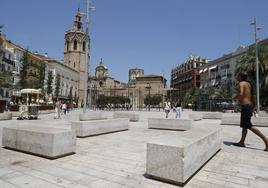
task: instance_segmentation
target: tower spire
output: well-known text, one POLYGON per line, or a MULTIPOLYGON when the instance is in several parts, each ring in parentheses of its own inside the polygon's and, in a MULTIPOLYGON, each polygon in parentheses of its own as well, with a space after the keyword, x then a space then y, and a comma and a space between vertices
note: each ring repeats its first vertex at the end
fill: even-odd
POLYGON ((74 26, 74 30, 81 31, 83 30, 82 25, 82 14, 80 12, 80 8, 79 6, 75 17, 74 26))

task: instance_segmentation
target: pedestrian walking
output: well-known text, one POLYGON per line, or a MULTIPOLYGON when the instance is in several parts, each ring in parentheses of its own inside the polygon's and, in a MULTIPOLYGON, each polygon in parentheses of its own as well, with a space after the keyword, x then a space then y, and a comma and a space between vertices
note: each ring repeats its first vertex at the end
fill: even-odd
POLYGON ((171 104, 169 100, 167 100, 164 104, 164 109, 166 116, 167 119, 171 108, 171 104))
POLYGON ((180 118, 182 114, 182 107, 181 102, 178 98, 178 100, 175 105, 176 116, 175 117, 177 120, 178 116, 180 118))
POLYGON ((6 103, 5 109, 8 113, 10 111, 11 103, 11 101, 9 99, 6 103))
POLYGON ((63 114, 66 115, 67 107, 67 105, 65 101, 62 106, 63 114))
POLYGON ((57 97, 57 100, 55 104, 55 115, 54 119, 59 119, 60 118, 61 108, 61 102, 57 97))
POLYGON ((256 102, 254 94, 253 96, 252 88, 251 84, 247 81, 247 73, 241 73, 240 75, 239 82, 240 80, 239 87, 239 95, 238 95, 233 99, 238 99, 241 105, 241 115, 240 126, 242 129, 242 133, 240 141, 238 143, 234 143, 233 145, 241 147, 245 147, 245 140, 247 135, 248 129, 250 130, 262 139, 265 145, 265 147, 264 151, 268 151, 268 138, 258 129, 251 123, 251 118, 253 114, 256 116, 256 102))

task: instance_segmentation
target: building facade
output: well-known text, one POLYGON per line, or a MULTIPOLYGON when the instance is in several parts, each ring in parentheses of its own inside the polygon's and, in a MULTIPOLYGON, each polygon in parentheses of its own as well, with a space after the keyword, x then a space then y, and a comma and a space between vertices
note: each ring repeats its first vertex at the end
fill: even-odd
MULTIPOLYGON (((223 55, 223 56, 209 62, 209 63, 205 64, 201 67, 199 71, 201 84, 200 83, 200 88, 215 87, 221 85, 227 85, 231 87, 237 82, 236 78, 235 77, 235 73, 236 63, 241 56, 246 54, 247 53, 249 49, 253 49, 255 48, 255 44, 251 44, 251 45, 243 47, 243 46, 240 47, 233 52, 228 54, 223 55)), ((259 45, 268 45, 268 39, 263 39, 265 40, 259 41, 259 45)))
POLYGON ((200 88, 214 87, 214 86, 230 84, 228 85, 232 86, 236 80, 235 79, 234 75, 235 71, 235 67, 237 59, 247 51, 247 48, 243 47, 238 48, 235 52, 228 54, 225 55, 221 57, 211 61, 207 64, 201 67, 199 71, 201 84, 200 83, 200 88))
POLYGON ((159 75, 145 75, 137 77, 136 78, 136 82, 128 84, 129 90, 129 96, 131 100, 133 105, 136 109, 145 107, 144 104, 144 100, 146 96, 159 96, 162 98, 162 102, 160 104, 161 107, 163 107, 163 103, 167 95, 166 88, 166 80, 163 76, 159 75))
POLYGON ((200 86, 200 76, 199 71, 200 67, 208 63, 208 60, 199 56, 189 56, 187 60, 183 63, 177 66, 171 70, 171 80, 170 87, 172 88, 170 96, 172 101, 174 101, 179 100, 177 99, 183 100, 184 96, 185 96, 186 92, 193 88, 199 88, 200 86))
MULTIPOLYGON (((43 59, 39 57, 36 53, 31 52, 23 48, 18 45, 13 43, 9 40, 6 39, 4 35, 1 36, 2 44, 2 57, 0 61, 0 67, 1 71, 4 71, 11 72, 13 77, 13 84, 14 88, 18 88, 18 84, 20 80, 20 75, 21 69, 23 65, 23 55, 27 56, 27 63, 26 80, 28 83, 28 85, 35 85, 39 82, 40 76, 40 72, 42 67, 46 68, 46 65, 43 59)), ((13 95, 18 95, 18 90, 16 89, 10 90, 7 88, 3 88, 5 98, 9 98, 13 95)))
POLYGON ((144 100, 147 95, 151 95, 152 96, 156 95, 161 96, 163 100, 166 96, 166 80, 163 76, 155 75, 144 75, 144 70, 136 68, 129 70, 129 82, 125 83, 117 80, 109 76, 108 69, 101 60, 98 66, 96 67, 94 76, 90 77, 90 98, 92 104, 95 105, 97 99, 99 95, 112 96, 124 96, 129 98, 133 110, 138 110, 136 109, 144 108, 144 100))
MULTIPOLYGON (((53 79, 52 84, 52 92, 51 96, 47 96, 52 100, 52 96, 55 96, 57 75, 59 75, 60 81, 60 88, 59 92, 58 97, 62 99, 70 99, 70 97, 74 97, 78 95, 78 87, 79 73, 75 70, 64 64, 64 62, 55 59, 50 57, 42 56, 47 65, 47 75, 49 71, 51 71, 53 79)), ((46 75, 46 80, 48 79, 46 75)), ((47 83, 46 86, 47 88, 47 83)))

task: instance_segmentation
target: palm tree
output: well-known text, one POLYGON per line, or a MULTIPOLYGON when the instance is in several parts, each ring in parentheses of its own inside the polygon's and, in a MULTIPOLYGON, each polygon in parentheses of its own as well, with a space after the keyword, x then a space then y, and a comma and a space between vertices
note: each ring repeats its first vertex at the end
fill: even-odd
POLYGON ((196 88, 193 88, 189 90, 185 93, 185 95, 183 99, 183 103, 187 108, 188 104, 193 104, 195 101, 195 95, 198 91, 199 92, 200 89, 196 88))
MULTIPOLYGON (((248 81, 252 84, 253 88, 254 93, 255 92, 256 86, 256 64, 255 53, 254 49, 249 49, 247 53, 243 55, 237 60, 235 72, 235 76, 238 81, 239 76, 241 72, 247 72, 248 76, 248 81)), ((268 69, 268 46, 260 46, 258 50, 259 66, 260 87, 260 94, 261 102, 267 101, 268 99, 267 92, 268 94, 268 73, 267 75, 268 69)))
POLYGON ((203 89, 203 94, 208 95, 210 99, 215 98, 214 93, 215 95, 215 88, 211 86, 203 89))

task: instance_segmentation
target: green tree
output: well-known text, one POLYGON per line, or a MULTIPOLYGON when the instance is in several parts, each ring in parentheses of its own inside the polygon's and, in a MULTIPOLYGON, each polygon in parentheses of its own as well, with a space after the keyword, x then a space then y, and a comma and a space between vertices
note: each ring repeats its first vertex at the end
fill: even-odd
POLYGON ((38 80, 37 89, 41 88, 43 94, 44 92, 44 87, 45 75, 45 71, 46 65, 43 63, 38 63, 40 64, 39 69, 39 76, 38 80))
POLYGON ((73 87, 71 86, 70 88, 68 97, 69 97, 71 100, 73 96, 72 92, 73 94, 73 87))
POLYGON ((186 108, 188 105, 189 104, 193 104, 195 101, 195 94, 197 91, 198 90, 202 91, 201 90, 197 88, 193 88, 188 91, 186 93, 183 99, 183 103, 186 108))
POLYGON ((1 87, 10 88, 12 87, 13 83, 13 77, 11 72, 3 71, 1 71, 0 74, 0 83, 1 87))
POLYGON ((158 95, 151 96, 147 95, 144 100, 144 104, 147 105, 159 105, 160 103, 161 101, 162 103, 162 97, 160 96, 156 96, 158 95))
POLYGON ((74 101, 76 105, 78 105, 78 101, 77 92, 75 90, 74 101))
POLYGON ((209 96, 210 99, 214 98, 215 88, 216 87, 209 86, 211 87, 203 88, 201 91, 201 93, 209 96))
POLYGON ((18 87, 21 89, 27 88, 28 87, 27 78, 27 71, 29 63, 28 57, 29 59, 29 54, 28 50, 26 50, 23 55, 22 59, 22 63, 20 71, 20 76, 19 74, 20 80, 18 83, 18 87))
POLYGON ((3 71, 1 71, 0 74, 0 94, 2 97, 2 88, 7 88, 12 89, 13 87, 13 76, 11 72, 3 71))
MULTIPOLYGON (((238 59, 236 63, 235 76, 237 80, 239 80, 239 76, 241 72, 247 72, 248 77, 248 81, 252 84, 254 92, 255 92, 256 84, 256 68, 255 49, 253 48, 249 49, 247 53, 243 55, 238 59)), ((268 90, 268 73, 267 75, 268 69, 268 46, 266 45, 267 46, 261 45, 263 46, 259 46, 258 50, 259 66, 260 96, 261 102, 266 101, 268 100, 268 94, 267 96, 268 90)))
POLYGON ((48 73, 47 88, 47 93, 48 95, 52 94, 52 91, 53 87, 52 89, 53 78, 52 71, 49 71, 48 73))
POLYGON ((60 74, 57 74, 56 78, 55 89, 55 96, 58 97, 59 96, 60 88, 61 81, 60 74))

